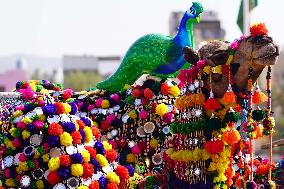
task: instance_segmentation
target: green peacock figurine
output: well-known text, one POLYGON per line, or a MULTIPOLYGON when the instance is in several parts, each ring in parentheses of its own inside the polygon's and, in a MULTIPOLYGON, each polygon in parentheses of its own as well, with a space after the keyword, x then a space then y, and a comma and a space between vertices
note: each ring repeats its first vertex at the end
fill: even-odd
MULTIPOLYGON (((192 6, 185 12, 180 23, 177 35, 174 37, 165 36, 160 34, 150 34, 142 37, 135 42, 128 50, 121 64, 115 73, 105 80, 97 84, 96 88, 114 92, 121 91, 126 84, 132 85, 141 75, 148 74, 158 76, 163 78, 168 77, 175 77, 180 69, 186 67, 186 62, 183 56, 183 51, 184 47, 188 46, 194 49, 193 24, 200 21, 200 14, 204 11, 201 3, 193 2, 192 6)), ((194 51, 192 51, 194 58, 194 51)))

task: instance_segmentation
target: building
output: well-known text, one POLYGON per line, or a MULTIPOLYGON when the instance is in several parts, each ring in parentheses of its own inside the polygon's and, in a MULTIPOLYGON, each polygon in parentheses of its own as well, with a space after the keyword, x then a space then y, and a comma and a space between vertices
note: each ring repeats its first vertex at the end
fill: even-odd
POLYGON ((84 55, 78 56, 72 55, 68 55, 63 57, 63 70, 64 74, 68 73, 69 72, 79 70, 85 72, 96 72, 103 76, 106 76, 111 74, 117 69, 120 64, 121 60, 121 56, 96 56, 84 55))
MULTIPOLYGON (((194 30, 195 44, 196 48, 200 42, 205 41, 216 39, 224 40, 225 32, 221 27, 221 23, 216 12, 212 11, 206 11, 201 14, 201 19, 200 23, 194 25, 194 30)), ((178 30, 178 27, 181 19, 184 13, 185 12, 172 12, 170 16, 169 23, 169 29, 170 35, 175 36, 178 30)))
POLYGON ((16 61, 16 65, 14 69, 10 69, 0 74, 0 92, 8 92, 14 89, 18 81, 27 80, 31 77, 30 76, 27 70, 27 65, 25 60, 24 59, 20 59, 16 61))

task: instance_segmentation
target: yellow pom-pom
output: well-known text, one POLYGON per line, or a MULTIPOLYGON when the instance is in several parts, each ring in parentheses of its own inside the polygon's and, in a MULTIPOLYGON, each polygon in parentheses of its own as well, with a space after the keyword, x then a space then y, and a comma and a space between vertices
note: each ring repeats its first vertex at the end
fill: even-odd
POLYGON ((44 121, 46 120, 46 118, 44 114, 42 114, 38 116, 39 118, 39 120, 44 121))
POLYGON ((15 118, 20 116, 24 114, 23 113, 21 110, 18 110, 13 113, 13 117, 15 117, 15 118))
POLYGON ((108 173, 107 173, 106 177, 109 182, 112 182, 118 185, 119 185, 120 181, 120 179, 118 175, 114 172, 110 172, 108 173))
POLYGON ((157 139, 153 138, 150 140, 150 147, 153 148, 157 148, 159 145, 159 143, 157 139))
POLYGON ((49 154, 44 154, 42 157, 44 163, 45 161, 45 163, 49 161, 49 154))
POLYGON ((80 164, 72 164, 71 167, 71 174, 76 177, 79 177, 83 175, 83 166, 80 164))
POLYGON ((68 114, 70 111, 71 113, 71 106, 67 103, 62 103, 62 104, 64 108, 64 112, 68 114))
POLYGON ((97 154, 96 157, 96 159, 101 167, 105 167, 104 166, 108 165, 108 160, 105 158, 106 157, 101 154, 97 154))
POLYGON ((130 118, 135 119, 137 118, 137 114, 135 110, 133 110, 129 112, 128 115, 130 118))
POLYGON ((40 157, 40 154, 36 148, 35 151, 33 158, 36 159, 40 157))
POLYGON ((38 189, 44 189, 44 182, 42 180, 38 180, 36 183, 38 189))
POLYGON ((80 152, 83 157, 85 163, 89 162, 90 160, 90 154, 88 150, 84 150, 80 152))
POLYGON ((107 151, 112 149, 112 145, 107 142, 109 141, 104 141, 102 142, 105 149, 107 151))
POLYGON ((156 110, 156 114, 160 115, 161 116, 162 116, 168 112, 168 108, 167 105, 164 104, 164 103, 160 103, 162 104, 157 105, 156 110))
POLYGON ((26 130, 25 129, 22 133, 22 138, 25 140, 30 137, 30 132, 26 130))
POLYGON ((59 157, 54 157, 56 158, 51 158, 48 163, 49 170, 52 171, 56 171, 60 166, 60 161, 59 157))
POLYGON ((206 151, 208 150, 203 149, 202 152, 202 157, 201 157, 203 161, 204 159, 204 161, 209 159, 211 156, 212 155, 208 152, 206 151))
POLYGON ((206 72, 204 73, 209 74, 211 71, 211 66, 206 66, 203 68, 203 72, 206 72))
POLYGON ((8 180, 7 178, 5 182, 6 186, 11 187, 15 187, 16 186, 13 178, 8 178, 8 180))
POLYGON ((176 97, 180 95, 180 90, 177 85, 175 85, 171 87, 170 90, 170 94, 174 97, 176 97))
POLYGON ((89 187, 85 186, 80 186, 76 189, 89 189, 89 187))
POLYGON ((130 153, 128 154, 127 154, 126 158, 126 162, 131 163, 135 163, 136 162, 136 158, 137 158, 135 154, 131 153, 130 153))
POLYGON ((125 84, 124 89, 125 90, 129 90, 127 89, 131 88, 131 85, 127 84, 125 84))
POLYGON ((60 144, 64 146, 70 146, 71 145, 73 141, 72 137, 69 133, 65 132, 63 132, 60 136, 60 144))
POLYGON ((22 122, 23 122, 27 125, 33 122, 32 121, 30 118, 26 117, 25 116, 22 120, 22 122))
POLYGON ((109 108, 110 104, 108 100, 103 100, 101 104, 102 108, 107 109, 105 108, 109 108))
POLYGON ((85 135, 85 143, 86 143, 90 142, 93 138, 93 134, 91 128, 89 127, 85 127, 83 131, 84 131, 85 135))

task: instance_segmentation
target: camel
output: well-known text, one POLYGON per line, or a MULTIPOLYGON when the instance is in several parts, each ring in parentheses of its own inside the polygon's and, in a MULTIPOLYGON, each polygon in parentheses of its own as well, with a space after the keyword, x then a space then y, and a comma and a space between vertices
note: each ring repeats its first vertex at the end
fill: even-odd
MULTIPOLYGON (((239 41, 239 45, 237 49, 234 54, 233 60, 231 66, 232 73, 233 75, 233 79, 238 90, 242 92, 246 92, 248 77, 249 68, 253 68, 252 77, 253 82, 255 82, 265 67, 275 64, 279 55, 279 48, 277 44, 275 44, 272 38, 268 36, 264 35, 259 36, 250 36, 239 41)), ((199 58, 206 61, 206 64, 212 66, 212 67, 225 64, 231 50, 230 43, 223 41, 217 40, 213 40, 215 41, 206 42, 198 51, 199 58)), ((227 76, 223 74, 213 74, 212 79, 212 90, 215 96, 219 98, 222 97, 228 88, 229 80, 227 76)), ((192 50, 188 47, 184 47, 184 58, 189 62, 193 61, 188 58, 192 57, 192 50)), ((209 83, 209 76, 206 81, 209 83)))

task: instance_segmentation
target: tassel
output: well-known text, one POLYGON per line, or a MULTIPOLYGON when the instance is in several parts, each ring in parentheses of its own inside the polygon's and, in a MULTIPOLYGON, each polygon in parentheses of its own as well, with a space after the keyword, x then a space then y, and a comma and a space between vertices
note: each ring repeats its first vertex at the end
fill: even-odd
POLYGON ((246 189, 257 189, 257 184, 253 181, 247 181, 246 185, 246 189))
POLYGON ((221 108, 221 106, 217 100, 218 99, 215 99, 212 91, 211 90, 209 99, 207 99, 204 106, 206 110, 213 110, 213 111, 221 108))
POLYGON ((222 98, 222 102, 225 103, 232 103, 236 102, 236 98, 234 92, 232 90, 231 84, 229 84, 227 91, 225 93, 222 98))
POLYGON ((274 181, 270 180, 264 183, 264 189, 276 189, 276 185, 274 181))
POLYGON ((252 98, 253 105, 254 104, 259 104, 267 101, 268 99, 268 97, 259 89, 259 85, 258 87, 257 85, 256 90, 253 95, 252 98))
POLYGON ((264 110, 261 110, 258 106, 258 109, 252 111, 252 116, 253 120, 257 121, 258 122, 262 121, 265 117, 266 114, 264 110))

